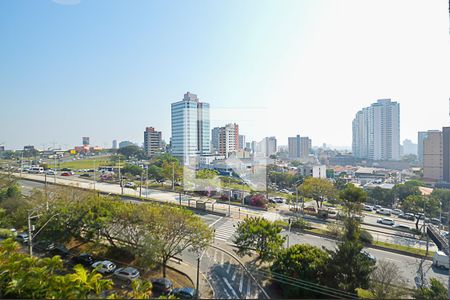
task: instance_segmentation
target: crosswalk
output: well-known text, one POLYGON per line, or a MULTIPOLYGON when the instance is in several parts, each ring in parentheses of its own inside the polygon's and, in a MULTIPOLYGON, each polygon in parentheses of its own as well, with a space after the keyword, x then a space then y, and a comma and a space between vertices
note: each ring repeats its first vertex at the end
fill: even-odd
POLYGON ((210 248, 205 252, 204 259, 210 259, 214 266, 206 272, 208 280, 214 284, 216 294, 215 295, 216 298, 227 299, 259 299, 259 293, 258 288, 252 280, 246 273, 243 268, 224 252, 213 248, 210 248))
POLYGON ((216 223, 214 227, 215 231, 215 239, 222 241, 232 241, 236 230, 235 226, 237 226, 237 222, 232 219, 225 219, 224 223, 223 221, 216 223))

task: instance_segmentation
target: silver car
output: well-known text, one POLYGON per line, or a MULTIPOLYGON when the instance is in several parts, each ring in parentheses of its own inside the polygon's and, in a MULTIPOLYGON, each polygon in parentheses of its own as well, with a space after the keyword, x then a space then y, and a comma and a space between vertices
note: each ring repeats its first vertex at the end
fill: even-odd
POLYGON ((92 264, 92 267, 97 270, 97 272, 104 274, 115 272, 116 266, 113 262, 106 260, 103 261, 98 261, 92 264))
POLYGON ((139 278, 140 277, 140 273, 139 272, 136 268, 130 267, 123 267, 125 268, 121 268, 117 269, 114 273, 114 276, 118 278, 118 279, 131 281, 139 278))

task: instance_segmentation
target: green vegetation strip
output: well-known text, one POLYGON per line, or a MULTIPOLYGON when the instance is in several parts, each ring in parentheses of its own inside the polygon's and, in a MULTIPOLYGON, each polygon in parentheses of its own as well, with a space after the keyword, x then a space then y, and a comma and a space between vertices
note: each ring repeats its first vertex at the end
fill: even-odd
MULTIPOLYGON (((374 241, 373 240, 372 245, 388 249, 396 250, 401 251, 415 255, 424 256, 426 255, 426 250, 422 249, 415 248, 407 246, 389 243, 385 242, 378 241, 374 241)), ((304 231, 307 233, 311 233, 326 236, 332 238, 334 238, 327 230, 318 228, 311 228, 313 229, 308 229, 304 231)), ((434 253, 433 251, 428 251, 428 257, 433 257, 434 253)))
MULTIPOLYGON (((385 248, 406 252, 417 255, 424 256, 426 255, 426 250, 411 247, 402 245, 394 244, 378 241, 373 241, 373 245, 374 245, 385 248)), ((435 253, 432 251, 428 251, 428 257, 432 257, 435 253)))

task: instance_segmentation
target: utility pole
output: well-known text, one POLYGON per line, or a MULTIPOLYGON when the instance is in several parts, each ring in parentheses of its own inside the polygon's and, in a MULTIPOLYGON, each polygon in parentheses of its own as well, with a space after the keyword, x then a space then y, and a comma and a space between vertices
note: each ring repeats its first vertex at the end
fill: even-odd
POLYGON ((21 153, 21 164, 20 173, 20 177, 22 177, 23 167, 23 150, 21 153))
POLYGON ((231 203, 232 191, 230 188, 230 192, 228 204, 228 214, 230 218, 231 216, 231 203))
POLYGON ((30 257, 32 257, 33 253, 32 248, 32 235, 31 218, 31 214, 29 211, 27 215, 28 231, 28 248, 30 257))
POLYGON ((139 198, 141 198, 142 192, 143 177, 143 171, 141 172, 140 181, 140 187, 139 194, 139 198))
POLYGON ((198 257, 197 260, 197 270, 196 287, 196 297, 198 300, 199 296, 199 285, 200 269, 200 257, 198 257))
POLYGON ((93 180, 94 192, 96 188, 96 166, 95 162, 96 162, 94 158, 93 162, 94 166, 94 173, 93 180))
POLYGON ((54 153, 54 182, 56 185, 56 150, 54 153))
POLYGON ((291 218, 289 218, 288 221, 288 228, 287 243, 287 248, 289 248, 290 244, 290 239, 291 223, 291 218))
POLYGON ((120 157, 120 153, 118 157, 119 159, 119 167, 118 165, 119 171, 118 169, 119 175, 119 181, 121 188, 121 195, 125 194, 124 193, 122 178, 121 173, 120 157))
POLYGON ((174 171, 175 173, 175 169, 174 165, 175 167, 175 162, 172 162, 172 190, 176 189, 175 188, 175 175, 174 171))

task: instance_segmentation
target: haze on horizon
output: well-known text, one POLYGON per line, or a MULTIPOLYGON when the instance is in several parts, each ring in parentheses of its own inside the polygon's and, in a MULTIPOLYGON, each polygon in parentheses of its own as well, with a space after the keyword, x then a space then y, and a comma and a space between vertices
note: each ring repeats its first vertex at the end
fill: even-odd
POLYGON ((57 146, 70 147, 81 144, 81 136, 89 136, 92 144, 110 148, 113 139, 142 142, 145 126, 152 126, 162 131, 165 141, 170 139, 170 104, 182 99, 184 93, 190 91, 211 105, 212 127, 236 120, 248 141, 275 135, 280 145, 287 145, 287 137, 299 134, 312 138, 314 145, 328 144, 351 147, 351 123, 357 111, 381 98, 389 98, 400 103, 401 115, 401 141, 408 138, 416 142, 418 130, 438 129, 449 124, 450 62, 448 1, 390 0, 368 2, 355 0, 341 1, 312 0, 270 1, 132 1, 42 0, 38 1, 1 1, 0 6, 0 93, 2 112, 0 120, 0 142, 8 149, 17 149, 29 144, 39 148, 57 146))

